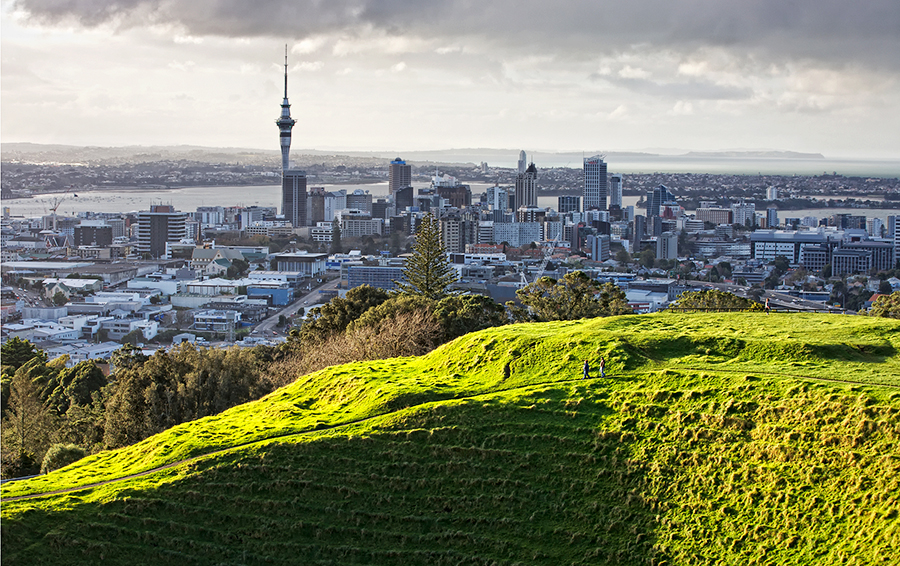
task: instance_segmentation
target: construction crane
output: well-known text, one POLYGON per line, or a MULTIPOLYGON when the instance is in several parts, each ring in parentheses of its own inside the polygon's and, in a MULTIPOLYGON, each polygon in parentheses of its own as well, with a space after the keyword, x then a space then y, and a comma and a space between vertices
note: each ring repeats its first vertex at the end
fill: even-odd
POLYGON ((559 230, 553 240, 545 244, 544 255, 543 259, 535 279, 535 281, 539 280, 542 277, 550 258, 554 252, 557 243, 563 230, 559 230))
MULTIPOLYGON (((554 252, 561 235, 561 231, 560 230, 552 240, 543 244, 544 249, 543 258, 533 282, 538 281, 543 275, 550 258, 554 252)), ((520 272, 522 287, 526 286, 530 283, 527 278, 524 263, 521 274, 520 272)))
MULTIPOLYGON (((61 197, 53 197, 51 200, 52 205, 49 209, 52 214, 52 228, 55 233, 57 230, 57 211, 60 205, 67 200, 67 196, 69 192, 69 189, 66 190, 61 197)), ((73 193, 76 198, 78 195, 73 193)))

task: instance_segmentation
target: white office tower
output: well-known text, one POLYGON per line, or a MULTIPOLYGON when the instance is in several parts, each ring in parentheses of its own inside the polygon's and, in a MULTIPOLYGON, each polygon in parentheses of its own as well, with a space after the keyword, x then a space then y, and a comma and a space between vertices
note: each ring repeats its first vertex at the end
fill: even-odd
POLYGON ((881 237, 884 227, 884 222, 881 218, 873 217, 866 220, 867 228, 867 232, 871 238, 876 238, 881 237))
POLYGON ((584 159, 584 182, 583 205, 585 211, 592 209, 607 210, 608 185, 607 182, 607 166, 601 154, 584 159))
POLYGON ((766 199, 770 201, 773 201, 778 199, 778 191, 776 187, 772 186, 773 187, 768 187, 766 191, 766 199))
POLYGON ((520 175, 524 174, 526 170, 526 153, 521 149, 519 156, 518 162, 517 173, 520 175))
POLYGON ((743 199, 741 199, 740 203, 732 205, 733 219, 733 223, 744 226, 749 225, 755 225, 756 212, 755 209, 755 203, 745 203, 743 199))
POLYGON ((615 206, 622 207, 623 193, 623 184, 621 175, 614 175, 610 177, 609 186, 609 207, 615 206))

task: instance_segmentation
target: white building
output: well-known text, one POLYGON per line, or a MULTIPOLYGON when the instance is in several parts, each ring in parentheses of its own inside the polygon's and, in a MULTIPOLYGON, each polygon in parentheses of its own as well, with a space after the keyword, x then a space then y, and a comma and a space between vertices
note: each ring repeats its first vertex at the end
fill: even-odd
POLYGON ((594 209, 603 210, 607 209, 608 190, 607 171, 607 165, 600 154, 584 159, 584 181, 583 204, 584 210, 594 209))
POLYGON ((494 242, 499 243, 505 242, 512 247, 518 247, 532 243, 542 241, 542 227, 540 223, 536 222, 518 222, 516 223, 494 223, 494 242))
POLYGON ((657 259, 664 260, 677 259, 677 251, 678 235, 673 232, 664 232, 658 237, 656 255, 657 259))

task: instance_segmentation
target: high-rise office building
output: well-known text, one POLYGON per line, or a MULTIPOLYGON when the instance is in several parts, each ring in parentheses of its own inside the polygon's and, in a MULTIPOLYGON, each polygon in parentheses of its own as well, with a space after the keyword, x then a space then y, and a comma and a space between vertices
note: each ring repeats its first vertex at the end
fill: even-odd
POLYGON ((150 210, 138 213, 137 224, 135 231, 137 242, 135 249, 139 255, 149 254, 151 258, 164 258, 166 254, 166 243, 177 243, 182 239, 187 237, 186 223, 188 214, 176 212, 172 205, 151 205, 150 210))
POLYGON ((607 165, 600 154, 584 159, 584 182, 583 205, 585 211, 593 209, 606 210, 607 206, 608 189, 607 176, 607 165))
POLYGON ((517 209, 523 207, 537 207, 537 169, 532 162, 525 171, 517 176, 515 190, 515 204, 517 209))
POLYGON ((779 224, 778 216, 778 212, 777 208, 769 207, 766 211, 766 226, 769 228, 777 227, 779 224))
POLYGON ((393 196, 398 189, 412 185, 411 176, 411 166, 406 164, 399 156, 396 159, 390 162, 389 169, 389 194, 393 196))
POLYGON ((659 216, 663 205, 669 203, 675 203, 675 198, 666 186, 662 185, 653 190, 647 192, 646 198, 647 212, 648 219, 655 216, 659 216))
POLYGON ((352 209, 359 210, 370 215, 372 211, 373 196, 369 192, 362 189, 357 189, 346 196, 346 205, 348 209, 352 209))
POLYGON ((395 206, 398 213, 404 210, 408 207, 414 206, 415 200, 414 189, 411 185, 406 187, 402 187, 397 190, 394 195, 395 206))
POLYGON ((662 260, 677 259, 677 249, 678 235, 674 232, 667 231, 659 235, 657 241, 656 258, 662 260))
POLYGON ((517 174, 521 175, 525 173, 526 169, 526 154, 524 150, 521 150, 519 156, 517 167, 517 174))
MULTIPOLYGON (((317 226, 319 222, 326 222, 325 211, 325 203, 326 191, 324 187, 308 187, 307 208, 307 221, 309 226, 317 226)), ((334 218, 329 218, 328 222, 334 218)))
POLYGON ((745 203, 743 199, 738 203, 732 205, 733 216, 732 220, 734 224, 745 225, 749 225, 751 226, 756 224, 755 219, 755 203, 745 203))
POLYGON ((564 195, 558 197, 558 211, 562 214, 570 212, 580 212, 580 197, 575 195, 564 195))
POLYGON ((633 239, 632 252, 637 253, 641 251, 641 240, 645 237, 646 229, 646 218, 642 215, 635 215, 633 222, 633 239))
POLYGON ((307 222, 307 179, 305 171, 293 169, 288 169, 283 171, 282 196, 282 212, 286 221, 291 223, 292 226, 297 227, 305 226, 307 222))
POLYGON ((74 235, 73 244, 75 247, 86 246, 110 246, 113 242, 113 228, 104 221, 89 221, 85 220, 74 228, 74 235))
POLYGON ((623 184, 621 175, 611 175, 609 182, 609 206, 615 206, 622 207, 623 193, 623 184))

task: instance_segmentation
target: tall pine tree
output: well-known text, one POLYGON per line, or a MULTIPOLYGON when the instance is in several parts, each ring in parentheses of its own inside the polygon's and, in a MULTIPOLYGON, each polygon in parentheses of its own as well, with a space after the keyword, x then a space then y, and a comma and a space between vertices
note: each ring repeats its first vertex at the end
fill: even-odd
POLYGON ((332 241, 330 251, 330 253, 334 254, 338 254, 343 253, 341 238, 341 232, 340 223, 335 219, 332 223, 332 241))
POLYGON ((405 281, 397 281, 400 292, 404 294, 423 296, 430 299, 437 300, 452 294, 447 288, 458 279, 455 272, 450 266, 446 254, 446 249, 441 241, 440 224, 431 214, 426 214, 423 218, 417 232, 412 254, 407 258, 403 272, 405 281))

